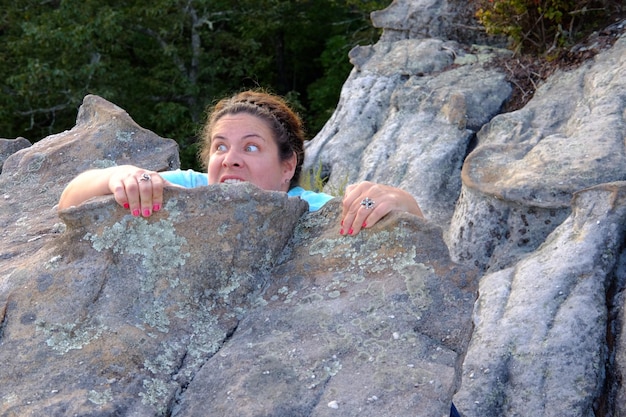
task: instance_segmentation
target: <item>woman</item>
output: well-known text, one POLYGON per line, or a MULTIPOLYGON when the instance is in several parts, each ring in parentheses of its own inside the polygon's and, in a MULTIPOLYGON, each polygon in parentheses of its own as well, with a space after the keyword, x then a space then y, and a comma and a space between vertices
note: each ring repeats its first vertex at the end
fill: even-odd
MULTIPOLYGON (((206 174, 189 170, 185 171, 155 172, 128 165, 84 172, 71 181, 62 194, 59 204, 59 210, 81 203, 94 196, 113 194, 117 202, 136 216, 148 217, 163 206, 163 185, 174 185, 190 188, 219 183, 250 182, 265 190, 283 191, 306 200, 311 211, 317 210, 333 197, 326 194, 307 191, 298 186, 304 155, 304 133, 301 120, 280 97, 261 92, 247 91, 220 101, 212 110, 203 131, 203 140, 200 157, 207 170, 206 174)), ((423 217, 418 204, 410 194, 397 188, 368 182, 347 186, 343 202, 343 208, 340 235, 356 235, 363 228, 370 227, 392 210, 401 210, 423 217)), ((461 417, 452 404, 450 417, 461 417)))
MULTIPOLYGON (((280 97, 258 91, 246 91, 216 103, 204 128, 200 158, 208 173, 189 171, 154 172, 128 165, 84 172, 71 181, 63 192, 59 202, 59 210, 79 204, 94 196, 113 194, 117 202, 136 216, 148 217, 163 206, 163 187, 169 184, 188 188, 220 183, 250 182, 265 190, 283 191, 306 200, 311 211, 317 210, 333 197, 326 194, 307 191, 298 186, 304 155, 304 133, 301 120, 280 97)), ((370 227, 392 210, 399 210, 423 216, 418 204, 409 193, 394 187, 367 182, 347 186, 343 202, 342 220, 339 233, 343 235, 356 235, 361 229, 370 227)))

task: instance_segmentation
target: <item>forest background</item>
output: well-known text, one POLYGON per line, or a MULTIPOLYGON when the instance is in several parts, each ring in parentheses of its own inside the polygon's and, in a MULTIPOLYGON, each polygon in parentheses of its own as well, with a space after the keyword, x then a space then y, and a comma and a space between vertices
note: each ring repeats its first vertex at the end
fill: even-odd
POLYGON ((372 27, 369 17, 370 11, 384 9, 392 0, 158 0, 150 2, 129 0, 0 0, 0 137, 13 138, 23 136, 32 142, 74 127, 78 110, 86 94, 97 94, 126 110, 137 123, 161 136, 175 139, 180 144, 182 168, 196 168, 197 134, 204 120, 206 108, 220 98, 246 88, 261 87, 285 96, 305 120, 309 137, 313 137, 331 115, 338 101, 341 88, 352 67, 348 60, 348 51, 356 45, 374 44, 380 32, 372 27))
MULTIPOLYGON (((376 43, 381 31, 372 26, 369 12, 386 8, 393 0, 155 0, 151 2, 136 0, 0 0, 0 138, 25 137, 32 142, 74 127, 78 109, 85 95, 96 94, 123 108, 141 126, 179 143, 182 168, 200 169, 196 160, 198 133, 204 121, 206 108, 221 98, 247 88, 261 87, 286 97, 303 118, 310 138, 316 135, 335 110, 343 84, 352 70, 347 53, 355 46, 376 43)), ((624 0, 469 0, 469 9, 480 23, 475 29, 506 38, 517 59, 503 64, 503 70, 515 88, 505 110, 516 110, 529 100, 538 83, 559 67, 568 68, 591 58, 598 51, 576 45, 587 36, 613 32, 626 13, 624 0)))

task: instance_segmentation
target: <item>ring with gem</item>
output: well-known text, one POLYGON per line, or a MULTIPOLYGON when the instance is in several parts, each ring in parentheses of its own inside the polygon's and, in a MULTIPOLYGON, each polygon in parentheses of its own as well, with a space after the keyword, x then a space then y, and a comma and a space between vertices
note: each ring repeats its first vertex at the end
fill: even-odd
POLYGON ((360 203, 360 205, 364 207, 368 210, 373 208, 376 202, 368 197, 365 197, 360 203))

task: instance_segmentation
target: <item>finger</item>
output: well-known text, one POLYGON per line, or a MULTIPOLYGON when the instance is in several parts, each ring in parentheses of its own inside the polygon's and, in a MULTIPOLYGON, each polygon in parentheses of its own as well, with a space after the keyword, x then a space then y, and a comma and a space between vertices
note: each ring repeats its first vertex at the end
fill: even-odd
POLYGON ((352 235, 358 234, 362 229, 373 226, 375 224, 390 211, 389 206, 385 201, 377 202, 370 198, 366 198, 360 202, 360 207, 354 220, 352 228, 352 235))
POLYGON ((365 208, 359 211, 364 214, 363 220, 357 217, 355 224, 354 230, 353 234, 355 235, 363 229, 369 228, 373 226, 381 219, 385 216, 391 211, 388 204, 386 202, 382 202, 379 204, 377 203, 375 207, 369 210, 365 208))
POLYGON ((342 227, 339 234, 345 235, 349 235, 353 233, 353 224, 357 216, 360 206, 358 201, 352 196, 345 196, 343 204, 342 227))
POLYGON ((163 202, 163 188, 165 183, 161 176, 156 173, 151 173, 152 191, 152 212, 158 212, 162 208, 163 202))
POLYGON ((375 184, 367 181, 363 181, 356 184, 349 185, 346 189, 344 196, 343 204, 346 211, 351 208, 355 202, 357 203, 361 201, 363 197, 367 195, 374 186, 375 188, 375 184))
POLYGON ((361 182, 361 183, 349 185, 346 189, 342 203, 342 232, 348 233, 357 214, 360 204, 364 194, 371 185, 369 182, 361 182))
POLYGON ((350 209, 354 201, 359 195, 358 191, 355 191, 356 185, 350 185, 346 188, 342 202, 342 217, 343 219, 350 209))
POLYGON ((374 208, 371 204, 375 201, 366 197, 365 198, 357 197, 359 198, 354 199, 351 205, 347 210, 346 215, 343 220, 343 224, 344 234, 351 235, 355 235, 364 227, 363 224, 366 224, 367 220, 374 208))
POLYGON ((141 209, 140 188, 138 180, 135 176, 127 176, 123 181, 124 189, 128 205, 131 212, 133 216, 141 216, 141 209))
POLYGON ((139 188, 140 209, 142 217, 148 217, 152 214, 153 202, 153 186, 152 175, 146 172, 144 172, 137 180, 139 188))
POLYGON ((117 203, 122 206, 126 209, 130 209, 130 204, 128 200, 128 197, 126 193, 124 182, 120 180, 113 180, 109 186, 112 192, 117 203))

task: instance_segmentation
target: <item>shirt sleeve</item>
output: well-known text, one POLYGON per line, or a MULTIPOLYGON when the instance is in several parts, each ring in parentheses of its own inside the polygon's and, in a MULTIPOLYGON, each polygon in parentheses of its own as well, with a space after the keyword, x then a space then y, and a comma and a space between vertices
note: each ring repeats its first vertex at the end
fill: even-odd
MULTIPOLYGON (((191 170, 176 170, 172 171, 159 172, 160 177, 173 184, 187 188, 194 188, 208 185, 208 176, 206 173, 202 173, 191 170)), ((309 204, 309 211, 311 212, 316 211, 323 207, 327 202, 334 198, 334 197, 328 194, 315 192, 306 190, 300 187, 295 187, 288 191, 289 196, 294 197, 298 197, 305 201, 309 204)))
POLYGON ((162 178, 171 183, 177 185, 187 188, 194 188, 208 185, 208 176, 206 173, 202 173, 191 170, 176 170, 170 171, 159 172, 159 174, 162 178))
POLYGON ((292 197, 299 197, 308 203, 310 212, 316 211, 323 207, 326 203, 334 198, 334 197, 328 194, 315 192, 306 190, 300 187, 295 187, 288 191, 288 195, 292 197))

